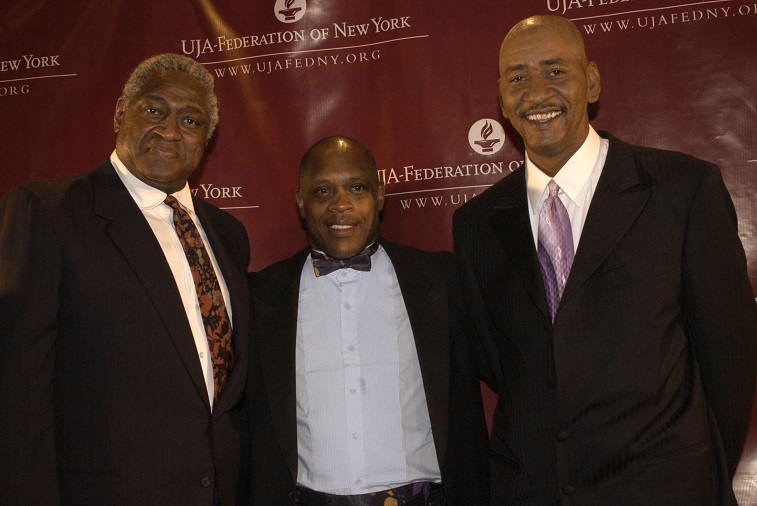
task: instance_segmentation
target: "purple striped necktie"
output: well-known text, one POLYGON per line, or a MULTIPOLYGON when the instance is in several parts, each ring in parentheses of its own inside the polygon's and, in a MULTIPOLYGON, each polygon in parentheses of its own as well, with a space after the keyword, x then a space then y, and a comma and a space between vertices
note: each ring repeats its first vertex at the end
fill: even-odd
POLYGON ((550 312, 553 322, 574 258, 574 250, 571 224, 565 207, 558 196, 560 188, 554 180, 550 180, 548 185, 549 195, 542 207, 539 218, 538 231, 538 245, 537 250, 546 294, 550 312))

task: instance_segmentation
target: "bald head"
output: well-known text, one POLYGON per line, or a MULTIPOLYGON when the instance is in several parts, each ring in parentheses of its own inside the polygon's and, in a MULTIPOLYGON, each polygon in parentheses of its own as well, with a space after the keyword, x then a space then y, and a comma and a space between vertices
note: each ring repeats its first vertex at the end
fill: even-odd
POLYGON ((301 181, 305 177, 310 173, 314 165, 325 159, 344 156, 347 153, 351 153, 359 158, 363 160, 365 166, 370 172, 374 173, 378 182, 378 176, 377 167, 374 156, 370 149, 361 142, 346 136, 331 136, 320 140, 314 144, 306 151, 301 160, 300 165, 299 176, 301 181))
POLYGON ((499 67, 500 75, 503 75, 504 70, 503 65, 505 61, 506 48, 510 42, 524 35, 530 35, 545 29, 559 33, 564 36, 570 48, 584 65, 588 64, 583 38, 581 33, 577 26, 570 20, 561 16, 547 15, 537 15, 522 20, 512 27, 504 39, 500 49, 499 61, 500 69, 499 67))

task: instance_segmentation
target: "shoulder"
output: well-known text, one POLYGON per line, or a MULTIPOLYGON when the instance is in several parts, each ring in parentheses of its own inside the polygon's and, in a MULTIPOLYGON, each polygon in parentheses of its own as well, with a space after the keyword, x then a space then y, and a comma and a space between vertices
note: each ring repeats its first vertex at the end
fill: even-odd
POLYGON ((80 174, 45 180, 36 180, 23 183, 9 190, 3 200, 10 201, 36 201, 52 207, 57 207, 65 202, 75 198, 80 198, 83 192, 91 194, 91 184, 89 180, 90 173, 80 173, 80 174))
POLYGON ((231 230, 238 229, 244 229, 244 225, 236 218, 229 213, 197 197, 192 196, 192 199, 197 211, 202 213, 216 225, 222 224, 223 225, 231 230))
POLYGON ((94 170, 51 179, 28 181, 12 188, 0 199, 0 214, 19 220, 29 219, 33 216, 48 216, 50 221, 57 221, 68 218, 73 220, 81 218, 83 214, 92 213, 95 196, 95 177, 97 173, 103 171, 104 162, 94 170))
POLYGON ((304 248, 289 258, 282 260, 268 266, 257 272, 251 272, 247 274, 251 297, 261 294, 269 294, 274 290, 277 292, 282 291, 290 284, 297 279, 298 282, 305 260, 309 253, 309 248, 304 248))
POLYGON ((504 176, 498 181, 481 193, 470 199, 453 214, 453 221, 468 220, 476 221, 489 216, 494 213, 501 207, 512 207, 526 202, 525 166, 522 165, 512 172, 504 176))
POLYGON ((682 152, 652 147, 633 145, 620 140, 606 132, 600 131, 601 136, 609 140, 609 147, 606 164, 608 166, 631 159, 642 175, 647 175, 659 184, 669 181, 686 186, 691 185, 696 186, 705 176, 712 175, 719 177, 720 169, 713 163, 682 152))
POLYGON ((433 285, 447 280, 451 272, 455 271, 456 263, 453 253, 446 251, 429 251, 381 240, 380 244, 384 247, 390 259, 398 277, 402 280, 414 282, 419 285, 433 285))
POLYGON ((453 253, 446 251, 430 251, 417 248, 388 241, 382 239, 379 241, 386 251, 393 263, 408 263, 412 264, 423 263, 427 263, 437 266, 442 267, 454 262, 454 257, 453 253))

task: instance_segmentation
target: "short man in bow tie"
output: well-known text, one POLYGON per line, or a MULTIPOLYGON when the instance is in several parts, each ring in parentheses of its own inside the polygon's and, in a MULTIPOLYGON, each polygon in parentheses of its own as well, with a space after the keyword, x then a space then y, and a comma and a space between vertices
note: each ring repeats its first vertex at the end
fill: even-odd
POLYGON ((252 344, 247 399, 251 438, 251 488, 253 504, 292 505, 294 497, 301 505, 400 505, 487 504, 487 442, 478 383, 474 373, 465 377, 462 372, 475 369, 464 333, 456 285, 449 275, 455 272, 453 256, 446 252, 426 252, 385 241, 378 237, 379 214, 384 204, 384 184, 379 180, 373 155, 365 145, 346 137, 329 137, 314 144, 302 157, 297 203, 307 229, 310 247, 250 277, 252 344))

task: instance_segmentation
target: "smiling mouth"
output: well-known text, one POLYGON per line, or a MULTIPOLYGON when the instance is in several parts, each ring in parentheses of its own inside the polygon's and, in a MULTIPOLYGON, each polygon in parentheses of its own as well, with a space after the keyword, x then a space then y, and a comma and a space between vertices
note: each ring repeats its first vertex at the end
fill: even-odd
POLYGON ((549 121, 561 115, 563 111, 554 111, 546 113, 538 113, 528 114, 524 115, 525 119, 533 122, 544 123, 549 121))
POLYGON ((343 230, 348 230, 355 227, 355 225, 334 224, 330 225, 328 225, 328 228, 332 230, 338 230, 336 231, 343 230))

